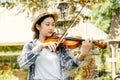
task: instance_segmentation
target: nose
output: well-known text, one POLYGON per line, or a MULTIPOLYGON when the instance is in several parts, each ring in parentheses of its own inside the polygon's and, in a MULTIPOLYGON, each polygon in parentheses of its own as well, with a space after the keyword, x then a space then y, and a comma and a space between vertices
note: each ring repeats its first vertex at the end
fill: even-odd
POLYGON ((54 26, 50 25, 49 28, 50 29, 54 29, 54 26))

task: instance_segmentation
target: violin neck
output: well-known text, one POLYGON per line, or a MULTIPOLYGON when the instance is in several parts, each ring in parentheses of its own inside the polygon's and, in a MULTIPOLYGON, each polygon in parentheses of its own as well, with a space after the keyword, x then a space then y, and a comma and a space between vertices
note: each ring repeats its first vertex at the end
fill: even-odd
POLYGON ((81 42, 86 40, 84 39, 76 38, 72 37, 65 37, 65 39, 70 40, 81 42))
MULTIPOLYGON (((81 42, 86 40, 84 39, 71 37, 67 37, 64 39, 69 40, 81 42)), ((93 43, 97 42, 94 40, 93 40, 92 39, 93 43)))
MULTIPOLYGON (((98 40, 96 41, 94 41, 92 40, 93 43, 97 46, 102 49, 105 49, 107 47, 107 43, 106 42, 102 42, 98 40)), ((84 39, 71 37, 67 37, 64 39, 69 40, 81 42, 86 40, 84 39)))

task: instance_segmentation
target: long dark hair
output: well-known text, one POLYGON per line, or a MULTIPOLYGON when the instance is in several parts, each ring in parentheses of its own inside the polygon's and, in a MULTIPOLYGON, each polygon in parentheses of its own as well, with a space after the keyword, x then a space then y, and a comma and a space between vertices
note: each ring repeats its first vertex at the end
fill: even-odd
MULTIPOLYGON (((37 24, 40 25, 44 20, 45 19, 49 17, 51 17, 55 20, 54 16, 52 15, 46 15, 44 16, 37 21, 35 25, 37 24)), ((34 26, 34 30, 31 30, 34 32, 33 39, 38 39, 39 37, 39 30, 35 27, 37 26, 34 26)))

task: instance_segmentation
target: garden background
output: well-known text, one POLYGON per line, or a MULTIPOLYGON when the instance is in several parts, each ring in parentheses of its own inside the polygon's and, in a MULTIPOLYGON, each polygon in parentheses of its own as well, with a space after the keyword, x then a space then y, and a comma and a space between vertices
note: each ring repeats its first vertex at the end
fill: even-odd
MULTIPOLYGON (((0 80, 26 80, 27 76, 27 70, 20 69, 17 62, 17 58, 21 53, 24 44, 32 39, 31 25, 35 14, 42 8, 45 8, 51 11, 57 11, 59 15, 59 19, 56 25, 56 31, 62 33, 68 26, 74 19, 81 9, 84 7, 76 22, 73 26, 68 32, 68 35, 72 35, 75 34, 81 36, 85 39, 87 38, 91 38, 91 37, 95 40, 100 40, 107 43, 107 47, 105 49, 101 49, 100 47, 93 46, 93 48, 90 54, 86 59, 90 62, 85 65, 83 63, 82 67, 76 68, 67 72, 69 76, 69 80, 77 80, 90 79, 111 80, 119 80, 120 75, 120 62, 119 64, 120 58, 120 0, 0 0, 0 52, 0 80), (88 65, 88 64, 93 64, 89 66, 88 65)), ((74 55, 79 54, 80 50, 80 46, 77 48, 72 50, 73 54, 74 55)))

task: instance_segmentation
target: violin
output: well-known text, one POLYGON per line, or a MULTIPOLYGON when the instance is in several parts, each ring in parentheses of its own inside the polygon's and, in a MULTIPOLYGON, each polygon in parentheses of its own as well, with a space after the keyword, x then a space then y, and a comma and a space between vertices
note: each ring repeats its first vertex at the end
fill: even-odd
MULTIPOLYGON (((81 38, 83 37, 79 36, 75 36, 77 37, 66 37, 61 40, 59 44, 59 47, 64 47, 70 49, 74 49, 78 47, 83 43, 81 42, 86 40, 81 38)), ((93 41, 93 44, 98 47, 102 49, 105 49, 107 47, 107 43, 99 41, 98 39, 97 41, 93 41)), ((45 40, 45 44, 47 42, 59 42, 60 38, 59 36, 53 36, 48 38, 45 40)))

